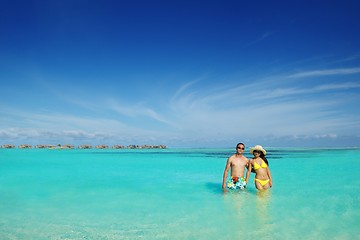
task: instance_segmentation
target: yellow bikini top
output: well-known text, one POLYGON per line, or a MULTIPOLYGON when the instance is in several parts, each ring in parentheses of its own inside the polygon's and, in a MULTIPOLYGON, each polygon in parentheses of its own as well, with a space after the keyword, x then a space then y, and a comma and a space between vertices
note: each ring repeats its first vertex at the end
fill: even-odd
POLYGON ((267 168, 267 164, 263 161, 265 160, 262 160, 261 165, 260 165, 254 161, 254 170, 257 170, 261 168, 267 168))

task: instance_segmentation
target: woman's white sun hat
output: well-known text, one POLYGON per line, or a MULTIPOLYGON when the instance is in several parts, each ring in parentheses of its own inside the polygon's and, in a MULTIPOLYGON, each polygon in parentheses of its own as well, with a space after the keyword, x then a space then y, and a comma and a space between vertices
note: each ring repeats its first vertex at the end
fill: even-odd
POLYGON ((266 151, 261 145, 258 145, 254 146, 254 147, 250 149, 250 153, 253 154, 254 149, 255 150, 263 152, 264 155, 266 155, 266 151))

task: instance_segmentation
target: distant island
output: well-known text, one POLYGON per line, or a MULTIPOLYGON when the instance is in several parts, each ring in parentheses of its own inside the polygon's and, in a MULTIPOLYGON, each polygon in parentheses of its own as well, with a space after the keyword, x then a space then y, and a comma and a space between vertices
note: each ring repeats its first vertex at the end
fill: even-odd
MULTIPOLYGON (((27 144, 23 144, 18 146, 18 148, 23 149, 29 149, 33 148, 40 149, 76 149, 74 148, 83 149, 94 149, 92 148, 99 149, 110 149, 108 148, 115 149, 165 149, 168 147, 164 145, 130 145, 126 146, 122 145, 114 145, 110 147, 107 145, 98 145, 94 146, 90 145, 83 144, 85 145, 80 145, 76 147, 73 145, 69 144, 61 145, 63 144, 53 145, 44 145, 40 144, 33 147, 32 145, 27 144)), ((1 146, 0 147, 0 148, 4 148, 9 149, 16 148, 16 146, 12 144, 5 144, 1 146)))

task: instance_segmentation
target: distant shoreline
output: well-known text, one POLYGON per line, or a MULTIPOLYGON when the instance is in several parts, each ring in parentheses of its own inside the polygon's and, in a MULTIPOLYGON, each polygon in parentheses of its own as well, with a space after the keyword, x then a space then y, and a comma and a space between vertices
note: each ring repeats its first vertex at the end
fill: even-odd
POLYGON ((0 148, 7 149, 12 149, 16 148, 23 149, 33 149, 31 148, 40 149, 167 149, 167 146, 163 145, 130 145, 126 146, 122 145, 114 145, 110 147, 111 146, 105 145, 98 145, 94 146, 85 144, 75 147, 75 146, 70 144, 60 145, 62 144, 54 145, 43 145, 41 144, 33 146, 28 144, 23 144, 16 147, 15 145, 11 144, 5 144, 1 146, 0 147, 0 148))

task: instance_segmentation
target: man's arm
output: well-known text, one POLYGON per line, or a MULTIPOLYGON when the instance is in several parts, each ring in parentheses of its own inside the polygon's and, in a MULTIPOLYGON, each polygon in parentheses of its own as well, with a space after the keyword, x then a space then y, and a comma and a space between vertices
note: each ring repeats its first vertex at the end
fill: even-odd
POLYGON ((250 175, 252 167, 252 160, 251 162, 252 159, 248 161, 247 170, 246 177, 245 182, 246 180, 246 184, 248 184, 248 182, 250 175))
POLYGON ((228 174, 228 172, 231 166, 231 161, 230 157, 229 157, 226 164, 224 171, 223 176, 222 188, 225 189, 226 189, 226 181, 228 174))

